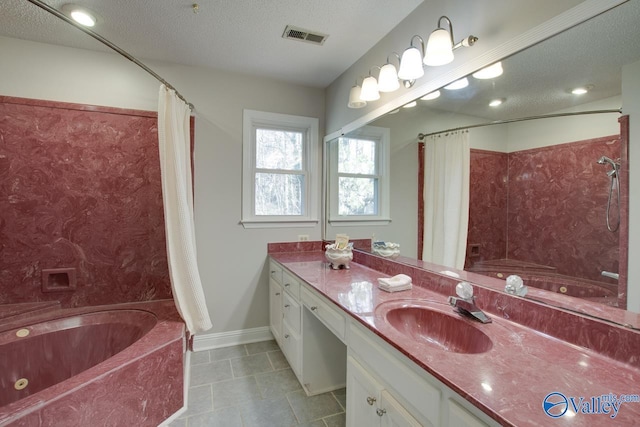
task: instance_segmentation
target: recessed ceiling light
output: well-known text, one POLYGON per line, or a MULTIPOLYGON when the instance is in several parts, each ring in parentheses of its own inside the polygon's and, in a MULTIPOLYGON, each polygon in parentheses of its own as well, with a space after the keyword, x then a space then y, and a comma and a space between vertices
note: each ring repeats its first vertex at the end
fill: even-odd
POLYGON ((81 25, 88 27, 93 27, 97 21, 96 14, 84 7, 73 4, 66 4, 62 6, 62 10, 75 21, 81 25))
POLYGON ((403 104, 403 108, 411 108, 416 106, 417 104, 417 102, 415 101, 413 101, 408 103, 404 105, 403 104))
POLYGON ((498 62, 473 73, 473 77, 477 79, 491 79, 499 76, 503 74, 503 69, 501 63, 502 62, 498 62))
POLYGON ((500 99, 496 99, 492 100, 489 104, 489 106, 494 107, 500 106, 505 100, 506 99, 501 98, 500 99))
POLYGON ((438 98, 441 94, 439 90, 436 90, 422 97, 421 100, 426 100, 424 101, 432 100, 438 98))
POLYGON ((586 94, 589 90, 589 88, 587 87, 577 87, 572 90, 571 93, 575 95, 581 95, 586 94))
POLYGON ((465 77, 463 78, 458 80, 444 87, 444 89, 451 90, 458 90, 467 87, 469 83, 467 78, 465 77))

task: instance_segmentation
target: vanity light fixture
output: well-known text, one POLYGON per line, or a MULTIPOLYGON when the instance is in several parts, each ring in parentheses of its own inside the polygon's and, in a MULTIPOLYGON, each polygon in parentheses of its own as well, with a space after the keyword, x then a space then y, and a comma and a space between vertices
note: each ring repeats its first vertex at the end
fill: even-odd
POLYGON ((66 4, 62 6, 62 11, 72 18, 76 22, 86 27, 94 27, 97 21, 96 14, 84 7, 79 6, 74 4, 66 4))
POLYGON ((403 108, 412 108, 416 106, 417 104, 417 102, 415 101, 413 101, 408 103, 404 105, 403 104, 403 108))
POLYGON ((348 104, 348 108, 356 109, 365 107, 367 104, 367 102, 361 99, 361 88, 358 84, 356 78, 356 84, 352 87, 350 91, 348 104))
POLYGON ((430 100, 437 99, 441 94, 439 90, 437 90, 432 92, 431 92, 421 98, 421 100, 427 101, 430 100))
POLYGON ((374 101, 380 99, 380 96, 378 88, 378 83, 375 77, 371 76, 371 68, 369 74, 364 80, 362 84, 362 88, 360 98, 363 101, 374 101))
POLYGON ((400 63, 400 57, 396 52, 392 52, 387 58, 387 63, 381 67, 379 75, 378 88, 379 92, 392 92, 396 90, 400 87, 397 70, 395 66, 389 61, 389 56, 394 55, 398 58, 398 62, 400 63))
POLYGON ((447 64, 453 61, 454 57, 453 50, 462 47, 470 47, 479 39, 472 35, 469 36, 457 43, 454 42, 453 29, 450 19, 446 16, 441 16, 438 21, 437 25, 437 29, 433 31, 429 37, 424 58, 424 64, 431 66, 438 66, 447 64), (442 20, 446 20, 449 30, 441 26, 442 20))
POLYGON ((410 47, 405 50, 400 61, 400 68, 398 72, 398 77, 403 80, 408 81, 416 80, 424 75, 424 72, 422 59, 424 55, 424 40, 418 35, 414 35, 411 40, 410 47), (419 40, 422 49, 420 50, 412 44, 416 38, 419 40))
POLYGON ((469 83, 467 78, 465 77, 453 82, 443 88, 445 89, 450 90, 457 90, 462 89, 467 87, 469 83))
POLYGON ((500 99, 495 99, 491 101, 490 100, 489 106, 492 107, 497 107, 501 105, 506 100, 503 98, 498 98, 500 99))
POLYGON ((481 69, 478 71, 472 74, 474 78, 479 79, 490 79, 495 78, 503 74, 503 70, 501 62, 498 62, 491 65, 481 69))

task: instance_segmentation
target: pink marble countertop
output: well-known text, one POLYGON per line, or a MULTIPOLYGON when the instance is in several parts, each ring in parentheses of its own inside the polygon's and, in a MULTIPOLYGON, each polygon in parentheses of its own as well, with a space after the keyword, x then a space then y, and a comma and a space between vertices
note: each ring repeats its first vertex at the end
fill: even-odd
POLYGON ((330 300, 351 316, 502 425, 517 426, 577 426, 636 425, 640 422, 640 402, 624 402, 614 418, 606 414, 587 414, 580 411, 592 403, 592 398, 612 393, 617 396, 640 394, 640 368, 604 356, 592 350, 557 339, 533 329, 503 318, 498 313, 488 312, 494 323, 484 324, 465 318, 459 318, 486 334, 493 343, 492 348, 484 353, 470 354, 450 352, 410 338, 398 331, 386 321, 383 310, 394 301, 420 302, 438 311, 455 314, 447 302, 447 296, 427 289, 428 284, 414 282, 413 290, 393 293, 384 292, 377 288, 377 278, 389 276, 354 262, 349 270, 332 270, 325 261, 322 251, 271 253, 271 257, 330 300), (552 392, 558 392, 580 404, 580 398, 584 398, 577 414, 553 419, 543 411, 543 399, 552 392))

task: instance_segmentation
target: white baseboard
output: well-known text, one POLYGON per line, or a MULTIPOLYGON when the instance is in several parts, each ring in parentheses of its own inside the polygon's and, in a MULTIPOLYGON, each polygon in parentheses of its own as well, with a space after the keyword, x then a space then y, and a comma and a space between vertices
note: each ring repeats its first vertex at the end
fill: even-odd
POLYGON ((273 340, 274 338, 270 331, 269 326, 226 332, 195 335, 193 341, 193 351, 207 350, 231 346, 264 341, 273 340))

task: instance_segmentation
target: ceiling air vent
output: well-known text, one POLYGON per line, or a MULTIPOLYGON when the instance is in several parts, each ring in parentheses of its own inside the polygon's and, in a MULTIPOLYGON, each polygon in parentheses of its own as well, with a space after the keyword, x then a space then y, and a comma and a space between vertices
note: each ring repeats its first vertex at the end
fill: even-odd
POLYGON ((289 39, 306 42, 318 45, 322 45, 325 41, 328 35, 316 32, 311 32, 311 31, 288 25, 285 29, 282 38, 289 39))

